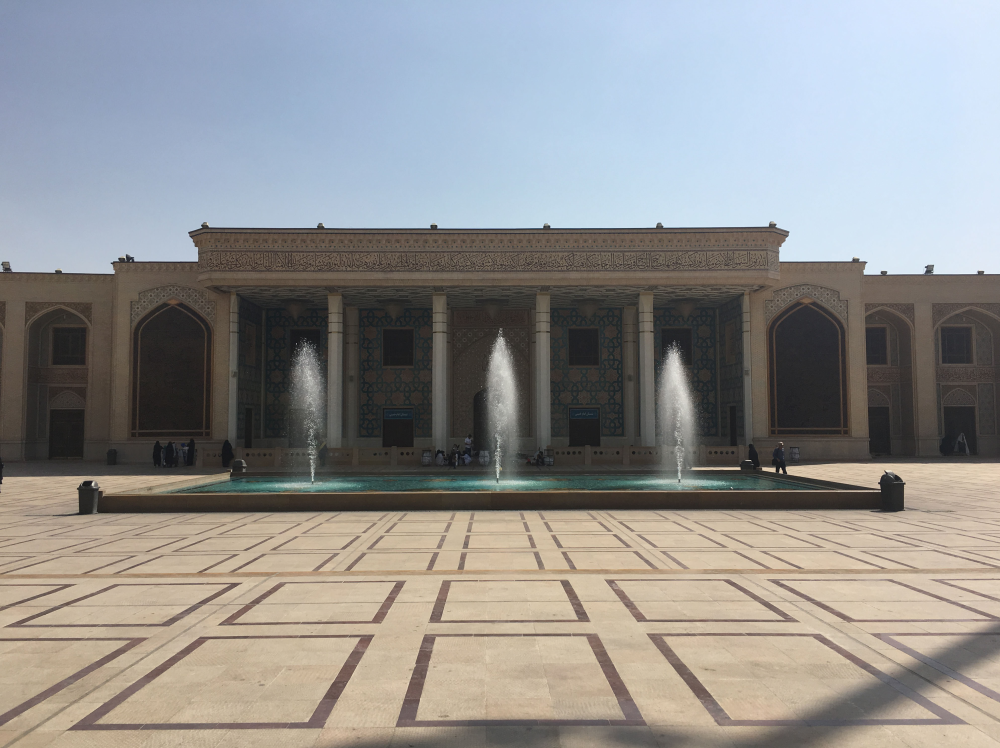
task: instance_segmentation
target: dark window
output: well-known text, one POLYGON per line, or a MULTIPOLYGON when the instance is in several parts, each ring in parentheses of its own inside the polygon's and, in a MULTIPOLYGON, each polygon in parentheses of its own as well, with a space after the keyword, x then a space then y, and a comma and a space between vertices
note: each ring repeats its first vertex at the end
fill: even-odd
POLYGON ((972 364, 972 329, 968 327, 941 327, 941 352, 943 364, 972 364))
POLYGON ((320 351, 321 329, 292 329, 290 332, 290 343, 292 357, 301 344, 306 343, 312 346, 318 355, 320 351))
POLYGON ((569 366, 598 366, 600 362, 599 331, 594 328, 572 329, 568 329, 568 350, 569 366))
POLYGON ((692 363, 692 338, 693 336, 691 328, 664 328, 661 332, 662 356, 666 356, 668 351, 671 346, 676 345, 680 348, 683 363, 689 367, 692 363))
POLYGON ((866 341, 867 365, 888 365, 887 340, 887 328, 883 327, 866 327, 866 341))
POLYGON ((403 329, 383 328, 382 333, 382 365, 388 367, 410 367, 414 365, 414 331, 410 329, 403 329))
POLYGON ((53 329, 52 348, 52 365, 86 365, 86 327, 58 327, 53 329))

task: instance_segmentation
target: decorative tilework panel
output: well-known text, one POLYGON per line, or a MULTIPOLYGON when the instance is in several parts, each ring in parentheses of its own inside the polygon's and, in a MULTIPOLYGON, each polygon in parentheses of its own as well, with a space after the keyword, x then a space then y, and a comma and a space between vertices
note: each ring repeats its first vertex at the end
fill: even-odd
MULTIPOLYGON (((310 329, 320 329, 320 344, 318 353, 324 378, 326 374, 328 312, 327 308, 313 308, 305 311, 302 317, 294 320, 284 309, 264 309, 265 367, 265 422, 264 429, 266 438, 286 438, 288 434, 287 412, 290 404, 289 395, 291 384, 291 330, 310 329)), ((325 430, 325 414, 321 422, 325 430)))
POLYGON ((691 382, 699 424, 699 436, 709 437, 718 435, 717 363, 716 356, 717 324, 715 307, 697 307, 688 318, 681 317, 675 308, 669 308, 654 310, 654 338, 657 367, 657 394, 659 390, 660 363, 663 359, 662 328, 692 328, 692 353, 691 382))
POLYGON ((237 430, 238 438, 242 440, 245 436, 247 427, 245 414, 247 408, 252 408, 255 423, 250 424, 252 436, 261 437, 262 395, 262 329, 263 315, 262 308, 240 297, 239 316, 238 418, 237 430))
POLYGON ((721 409, 725 416, 721 419, 719 432, 721 436, 729 437, 733 424, 729 424, 728 411, 729 406, 736 406, 737 421, 735 425, 738 438, 744 436, 743 412, 744 384, 743 369, 742 298, 737 298, 720 306, 718 310, 719 326, 719 385, 721 409))
POLYGON ((405 309, 394 321, 384 309, 360 309, 359 315, 360 370, 359 431, 361 437, 381 437, 382 411, 385 406, 413 407, 414 412, 414 437, 427 438, 431 436, 432 328, 432 313, 430 309, 405 309), (414 329, 414 367, 384 367, 382 363, 382 329, 389 327, 414 329))
POLYGON ((602 308, 589 319, 573 309, 552 309, 550 318, 551 402, 551 421, 552 435, 556 437, 568 437, 568 415, 570 406, 600 407, 602 436, 624 436, 622 356, 622 310, 618 308, 602 308), (568 332, 569 328, 595 328, 599 329, 600 363, 598 367, 570 367, 568 355, 568 332))
POLYGON ((997 431, 996 422, 995 385, 992 383, 980 383, 978 386, 978 411, 979 432, 984 435, 995 435, 997 431))

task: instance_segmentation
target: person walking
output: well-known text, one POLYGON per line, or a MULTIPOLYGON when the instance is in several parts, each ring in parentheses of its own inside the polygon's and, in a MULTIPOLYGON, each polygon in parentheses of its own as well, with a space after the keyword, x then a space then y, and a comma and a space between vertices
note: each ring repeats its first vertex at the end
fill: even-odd
POLYGON ((784 447, 783 442, 779 442, 778 446, 774 450, 772 456, 772 463, 775 467, 777 473, 782 472, 787 475, 787 471, 785 459, 784 447))
POLYGON ((164 467, 170 468, 175 466, 175 447, 172 441, 169 440, 164 450, 164 467))
POLYGON ((192 437, 189 441, 187 447, 187 457, 186 466, 193 466, 195 463, 195 441, 192 437))
POLYGON ((161 467, 162 463, 162 454, 163 448, 158 440, 154 443, 152 457, 154 467, 161 467))

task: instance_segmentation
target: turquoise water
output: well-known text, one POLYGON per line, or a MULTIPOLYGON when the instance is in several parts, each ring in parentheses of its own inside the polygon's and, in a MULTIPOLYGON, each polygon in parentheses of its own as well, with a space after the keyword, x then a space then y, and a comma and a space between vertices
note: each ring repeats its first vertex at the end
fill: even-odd
POLYGON ((452 492, 485 491, 590 491, 761 490, 812 490, 814 486, 789 480, 757 475, 734 474, 730 476, 685 476, 682 482, 662 476, 646 475, 582 475, 520 474, 497 482, 485 474, 463 475, 348 475, 332 478, 326 476, 311 485, 307 478, 248 477, 201 486, 179 489, 170 493, 271 493, 284 492, 307 493, 448 491, 452 492))

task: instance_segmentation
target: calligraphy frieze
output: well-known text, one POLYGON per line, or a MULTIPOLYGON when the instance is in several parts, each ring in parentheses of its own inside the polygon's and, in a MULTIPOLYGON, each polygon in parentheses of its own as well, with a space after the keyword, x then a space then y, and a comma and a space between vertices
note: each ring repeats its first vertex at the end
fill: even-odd
POLYGON ((1000 368, 989 366, 938 366, 936 372, 938 382, 964 382, 968 383, 979 382, 992 382, 997 380, 1000 368))
POLYGON ((262 272, 279 271, 397 273, 424 272, 521 272, 525 273, 574 271, 621 272, 732 270, 778 271, 779 266, 778 252, 765 250, 609 251, 547 251, 525 252, 495 251, 445 251, 367 252, 341 251, 242 251, 202 249, 199 254, 199 271, 262 272))

